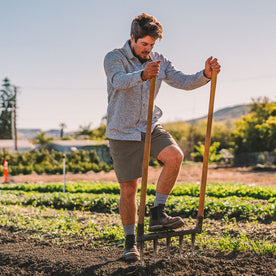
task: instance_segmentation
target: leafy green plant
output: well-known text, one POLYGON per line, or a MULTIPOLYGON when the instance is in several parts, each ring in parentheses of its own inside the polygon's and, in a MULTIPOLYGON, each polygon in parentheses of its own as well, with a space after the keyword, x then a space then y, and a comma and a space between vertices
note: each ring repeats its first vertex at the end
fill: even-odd
MULTIPOLYGON (((3 191, 2 189, 0 201, 3 204, 17 204, 37 206, 52 206, 57 209, 65 208, 69 210, 77 209, 79 210, 83 209, 96 212, 117 213, 119 209, 119 194, 105 194, 79 193, 67 193, 65 194, 60 192, 44 193, 35 192, 13 191, 3 191)), ((266 220, 276 218, 276 212, 275 205, 266 201, 258 200, 252 200, 252 198, 227 197, 222 199, 218 198, 207 198, 205 205, 205 217, 220 219, 226 216, 230 218, 234 217, 238 219, 259 220, 266 220)), ((170 196, 166 208, 171 214, 178 215, 185 217, 196 217, 198 206, 198 197, 182 196, 170 196)), ((153 204, 154 200, 154 196, 148 196, 148 204, 153 204)))
MULTIPOLYGON (((217 153, 218 149, 220 146, 220 142, 214 142, 210 145, 209 154, 209 163, 217 162, 217 161, 221 160, 222 156, 221 154, 217 153)), ((196 152, 195 152, 191 154, 196 160, 200 159, 200 161, 202 161, 204 156, 205 146, 200 141, 199 144, 194 146, 196 152)))

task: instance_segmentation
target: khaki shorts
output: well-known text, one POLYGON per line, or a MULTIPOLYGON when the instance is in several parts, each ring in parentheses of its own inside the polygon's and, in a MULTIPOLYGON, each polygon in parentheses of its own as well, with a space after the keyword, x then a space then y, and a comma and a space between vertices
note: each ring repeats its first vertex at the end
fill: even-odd
MULTIPOLYGON (((140 178, 142 175, 143 160, 145 139, 145 133, 142 133, 142 141, 117 140, 111 139, 109 140, 110 146, 110 151, 113 162, 116 175, 119 183, 128 181, 140 178)), ((150 156, 157 159, 158 154, 166 147, 172 145, 178 145, 173 138, 168 132, 163 129, 161 125, 157 125, 151 135, 151 143, 150 156)))

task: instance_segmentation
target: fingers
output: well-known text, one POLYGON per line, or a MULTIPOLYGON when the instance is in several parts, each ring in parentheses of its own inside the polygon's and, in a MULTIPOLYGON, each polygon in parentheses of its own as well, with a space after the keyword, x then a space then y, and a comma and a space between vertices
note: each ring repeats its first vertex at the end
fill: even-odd
POLYGON ((206 77, 211 78, 212 71, 220 72, 220 69, 221 67, 217 59, 218 58, 213 58, 212 56, 210 57, 206 60, 205 65, 204 73, 206 77))
POLYGON ((219 63, 217 59, 218 58, 214 58, 214 59, 211 57, 207 59, 206 63, 210 63, 207 65, 209 65, 211 70, 214 71, 220 72, 221 65, 219 63))
POLYGON ((210 64, 211 69, 212 71, 216 71, 219 72, 221 67, 217 60, 218 59, 214 59, 210 64))
POLYGON ((160 59, 159 61, 153 62, 151 62, 147 63, 142 75, 144 80, 150 79, 150 78, 158 76, 160 68, 160 59))
POLYGON ((212 71, 215 71, 220 72, 220 70, 221 66, 219 65, 217 66, 213 66, 211 67, 212 71))
POLYGON ((210 62, 213 58, 211 55, 206 61, 206 63, 210 63, 210 62))
POLYGON ((146 67, 149 73, 153 76, 157 76, 159 74, 160 66, 158 63, 154 62, 149 62, 151 63, 148 63, 146 67))

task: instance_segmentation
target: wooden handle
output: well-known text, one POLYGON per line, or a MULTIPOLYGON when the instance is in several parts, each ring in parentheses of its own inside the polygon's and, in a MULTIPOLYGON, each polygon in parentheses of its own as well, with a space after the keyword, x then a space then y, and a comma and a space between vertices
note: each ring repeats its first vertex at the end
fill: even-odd
POLYGON ((156 77, 155 77, 150 80, 150 86, 149 103, 148 108, 147 127, 145 141, 144 153, 143 162, 142 181, 141 185, 140 204, 139 210, 138 229, 138 236, 144 235, 143 234, 143 230, 141 226, 142 225, 143 227, 144 223, 145 208, 146 198, 147 185, 148 175, 148 167, 150 154, 151 136, 151 129, 152 123, 153 109, 155 90, 156 77))
POLYGON ((209 108, 207 126, 205 142, 205 146, 203 162, 202 174, 201 181, 200 196, 199 201, 198 216, 201 217, 204 215, 204 205, 206 189, 207 175, 208 169, 209 153, 211 137, 211 132, 213 115, 214 101, 215 97, 215 93, 217 78, 217 72, 212 70, 211 85, 210 95, 209 108))

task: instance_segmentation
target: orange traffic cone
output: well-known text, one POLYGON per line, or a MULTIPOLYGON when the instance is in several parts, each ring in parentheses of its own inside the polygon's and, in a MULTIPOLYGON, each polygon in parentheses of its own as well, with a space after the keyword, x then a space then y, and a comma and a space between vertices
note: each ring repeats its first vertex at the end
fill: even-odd
POLYGON ((8 181, 8 163, 6 159, 4 161, 4 183, 6 183, 7 185, 8 181))

